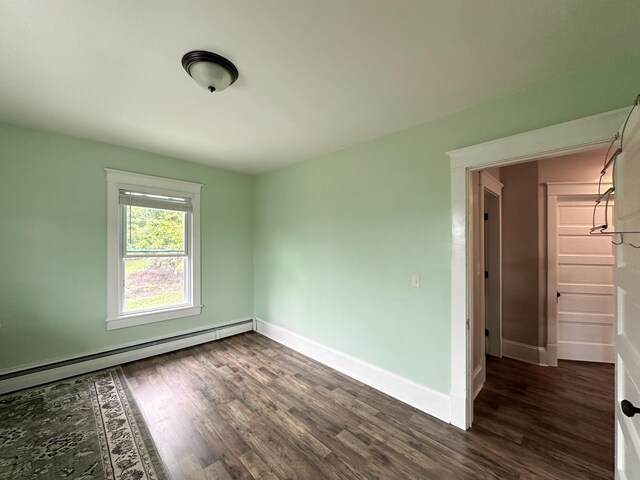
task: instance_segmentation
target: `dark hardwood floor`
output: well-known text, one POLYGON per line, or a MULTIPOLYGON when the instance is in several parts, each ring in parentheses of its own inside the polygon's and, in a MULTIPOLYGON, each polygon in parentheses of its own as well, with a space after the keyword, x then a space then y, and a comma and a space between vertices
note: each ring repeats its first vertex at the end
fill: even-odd
POLYGON ((255 333, 249 333, 125 365, 124 370, 164 460, 174 479, 383 479, 613 479, 613 368, 603 365, 563 363, 552 376, 551 370, 508 360, 490 361, 488 382, 476 401, 476 421, 470 432, 461 431, 255 333))
POLYGON ((474 433, 496 438, 496 442, 515 445, 514 453, 521 458, 542 463, 540 468, 560 478, 610 479, 614 477, 614 365, 608 364, 567 361, 559 361, 558 367, 541 367, 506 358, 487 357, 487 380, 475 403, 474 433))

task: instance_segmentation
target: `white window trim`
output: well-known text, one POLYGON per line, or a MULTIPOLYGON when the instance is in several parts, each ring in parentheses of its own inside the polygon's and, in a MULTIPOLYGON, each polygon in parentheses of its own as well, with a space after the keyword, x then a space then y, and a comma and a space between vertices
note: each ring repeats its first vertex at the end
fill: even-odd
POLYGON ((106 328, 111 330, 201 314, 200 257, 200 196, 202 184, 134 173, 106 168, 107 188, 107 309, 106 328), (120 254, 120 218, 119 193, 120 189, 145 190, 155 193, 177 196, 190 197, 192 203, 191 230, 188 236, 190 256, 190 272, 191 304, 159 310, 120 314, 119 310, 121 269, 120 254))

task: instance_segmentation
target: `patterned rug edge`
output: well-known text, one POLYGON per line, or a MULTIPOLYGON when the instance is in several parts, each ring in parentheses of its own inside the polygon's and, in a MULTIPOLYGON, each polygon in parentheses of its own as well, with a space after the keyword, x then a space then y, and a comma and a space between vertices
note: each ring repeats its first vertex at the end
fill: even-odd
POLYGON ((119 365, 0 395, 0 480, 19 478, 45 479, 54 478, 110 479, 169 480, 171 476, 150 431, 143 412, 137 402, 122 368, 119 365))

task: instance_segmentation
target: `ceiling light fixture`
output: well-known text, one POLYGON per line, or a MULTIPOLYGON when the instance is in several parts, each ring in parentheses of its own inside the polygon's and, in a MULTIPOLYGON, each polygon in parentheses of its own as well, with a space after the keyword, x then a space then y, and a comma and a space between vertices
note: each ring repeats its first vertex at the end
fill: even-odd
POLYGON ((217 54, 206 51, 191 51, 184 55, 182 59, 182 65, 186 72, 195 80, 197 84, 213 93, 221 91, 225 89, 236 81, 238 77, 238 70, 232 62, 225 58, 217 54))

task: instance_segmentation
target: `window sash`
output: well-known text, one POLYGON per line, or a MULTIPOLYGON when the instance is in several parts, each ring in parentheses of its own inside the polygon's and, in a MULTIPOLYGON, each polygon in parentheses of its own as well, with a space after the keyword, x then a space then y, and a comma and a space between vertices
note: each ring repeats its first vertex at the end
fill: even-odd
MULTIPOLYGON (((192 269, 191 242, 191 227, 192 213, 188 211, 185 216, 184 231, 184 249, 176 253, 170 253, 174 251, 166 251, 160 255, 159 253, 151 254, 137 253, 133 254, 127 252, 127 208, 128 204, 120 204, 120 252, 119 271, 118 312, 118 316, 134 315, 171 310, 172 309, 193 305, 192 269), (179 257, 186 258, 184 274, 185 296, 185 302, 181 304, 162 306, 130 311, 124 309, 125 295, 125 267, 124 263, 126 259, 141 258, 165 258, 167 257, 179 257)), ((148 208, 157 208, 155 207, 145 207, 148 208)))
MULTIPOLYGON (((128 245, 127 238, 128 233, 127 224, 127 211, 126 209, 129 205, 120 204, 121 219, 120 238, 120 258, 138 258, 155 257, 159 258, 164 257, 184 256, 188 257, 191 255, 190 248, 191 243, 190 239, 192 212, 186 212, 184 223, 184 238, 183 242, 184 248, 180 250, 128 250, 127 245, 128 245)), ((144 207, 147 208, 157 208, 155 207, 144 207)), ((164 208, 159 208, 165 210, 164 208)))
MULTIPOLYGON (((119 315, 136 315, 170 310, 189 306, 193 306, 191 260, 186 256, 173 255, 168 257, 174 258, 179 257, 186 258, 183 276, 184 276, 184 302, 177 304, 166 305, 133 310, 125 310, 125 259, 132 257, 122 257, 120 263, 121 287, 119 293, 119 315)), ((159 258, 155 256, 145 257, 146 258, 159 258)))

